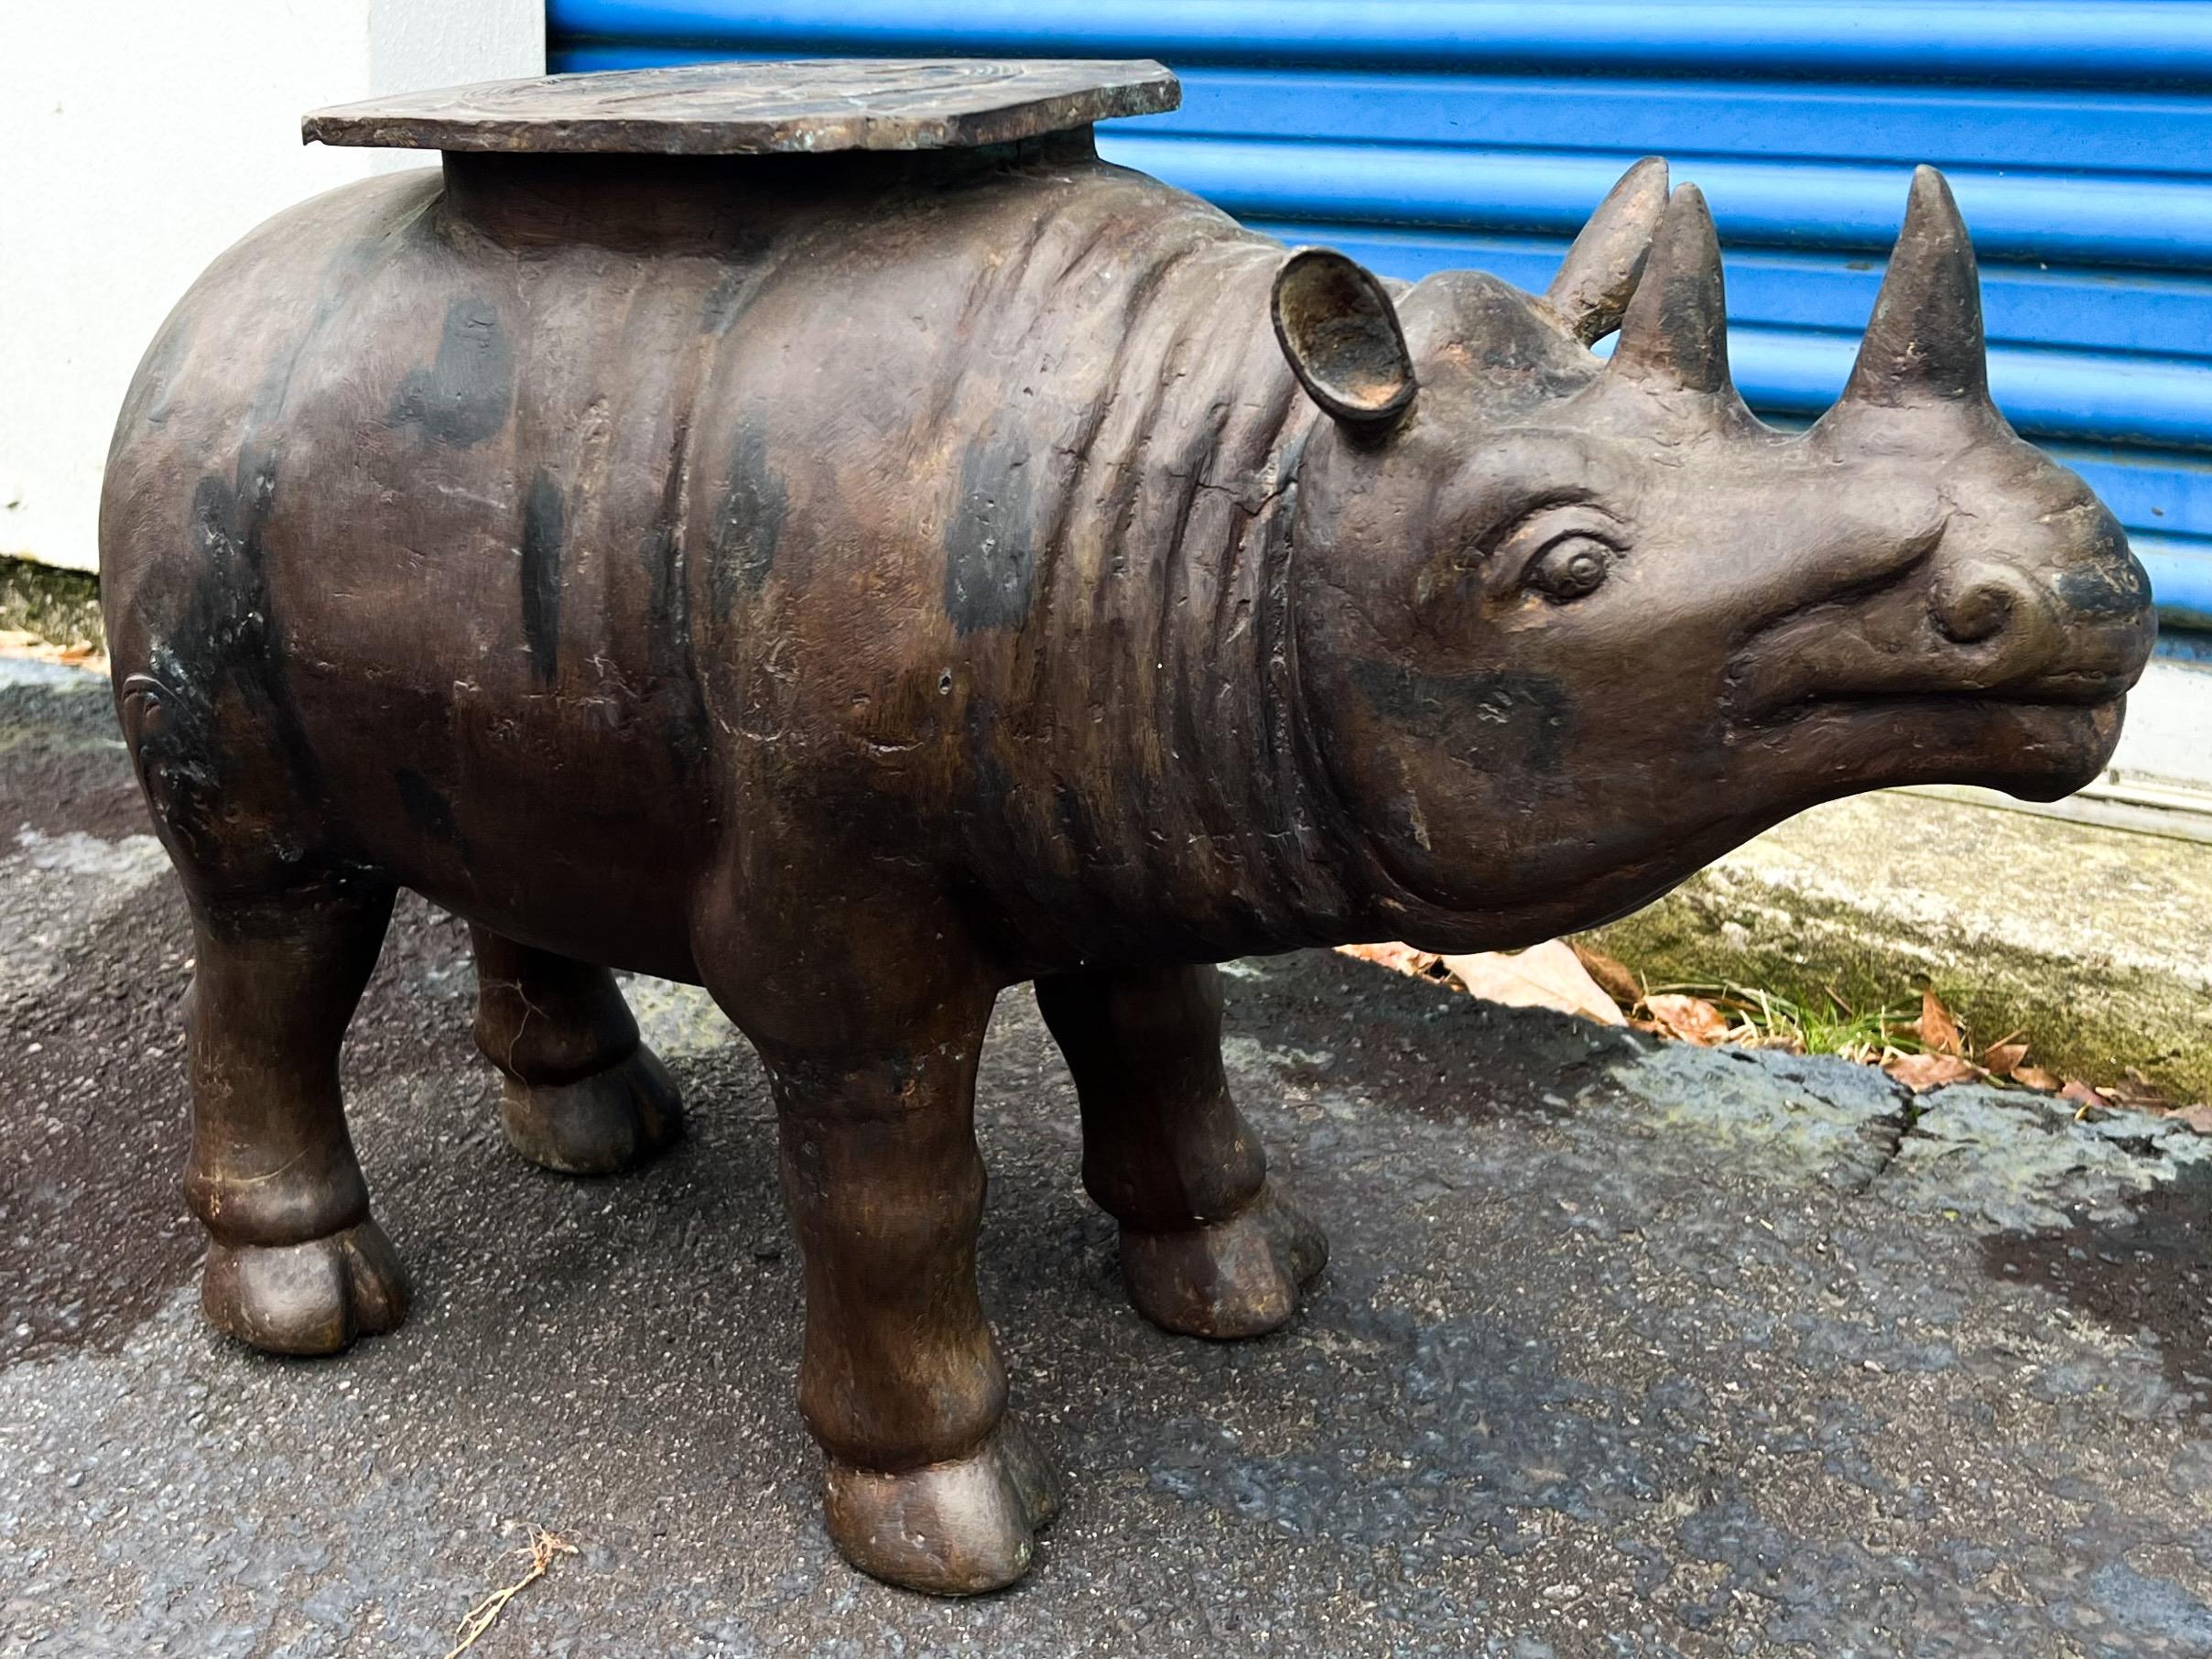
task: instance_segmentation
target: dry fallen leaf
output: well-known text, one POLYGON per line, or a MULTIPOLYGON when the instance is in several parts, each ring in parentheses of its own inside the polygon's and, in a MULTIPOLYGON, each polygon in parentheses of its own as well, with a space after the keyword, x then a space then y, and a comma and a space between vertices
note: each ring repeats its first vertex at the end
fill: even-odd
POLYGON ((2014 1067, 2010 1074, 2011 1080, 2028 1088, 2050 1093, 2057 1093, 2063 1086, 2062 1080, 2057 1075, 2041 1068, 2022 1065, 2014 1067))
POLYGON ((2075 1101, 2083 1111, 2108 1107, 2109 1102, 2101 1092, 2090 1085, 2078 1079, 2067 1079, 2059 1091, 2061 1099, 2075 1101))
POLYGON ((1627 1023, 1618 1004, 1589 974, 1570 945, 1556 938, 1514 954, 1499 952, 1444 956, 1442 962, 1471 994, 1509 1006, 1547 1008, 1619 1026, 1627 1023))
POLYGON ((2120 1083, 2099 1091, 2117 1103, 2135 1110, 2163 1111, 2173 1103, 2157 1084, 2138 1069, 2130 1067, 2120 1083))
POLYGON ((1897 1055, 1883 1062, 1881 1069, 1892 1079, 1918 1093, 1972 1079, 1979 1075, 1976 1068, 1957 1055, 1932 1053, 1897 1055))
POLYGON ((1726 1017, 1714 1004, 1700 998, 1682 993, 1656 993, 1645 999, 1644 1004, 1651 1014, 1671 1036, 1701 1046, 1714 1046, 1727 1040, 1730 1027, 1726 1017))
POLYGON ((1632 1009, 1642 1000, 1643 990, 1634 974, 1615 958, 1579 940, 1570 938, 1567 942, 1581 964, 1594 981, 1620 1005, 1632 1009))
POLYGON ((2212 1134, 2212 1104, 2199 1103, 2172 1110, 2163 1114, 2169 1120, 2178 1122, 2199 1133, 2212 1134))
POLYGON ((1918 1034, 1925 1046, 1935 1054, 1955 1057, 1963 1057, 1964 1047, 1959 1028, 1933 989, 1924 988, 1922 1012, 1918 1025, 1918 1034))
POLYGON ((2027 1045, 2022 1042, 2009 1042, 1990 1046, 1984 1053, 1983 1063, 1992 1075, 2001 1078, 2011 1078, 2025 1059, 2027 1045))
POLYGON ((0 656, 51 662, 105 672, 109 660, 89 643, 81 642, 64 645, 57 645, 33 632, 16 629, 0 629, 0 656))
POLYGON ((1382 966, 1413 977, 1429 978, 1441 959, 1434 953, 1416 950, 1402 942, 1339 946, 1340 953, 1382 966))

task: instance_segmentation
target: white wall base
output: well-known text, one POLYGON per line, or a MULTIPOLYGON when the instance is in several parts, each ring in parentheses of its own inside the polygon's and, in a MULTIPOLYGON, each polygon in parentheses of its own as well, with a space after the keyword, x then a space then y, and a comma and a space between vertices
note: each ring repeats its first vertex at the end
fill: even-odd
POLYGON ((2130 698, 2120 748, 2114 761, 2115 786, 2156 789, 2177 785, 2205 792, 2204 806, 2212 811, 2212 666, 2155 658, 2130 698))
POLYGON ((300 144, 298 118, 309 109, 390 92, 544 72, 544 0, 41 0, 9 11, 0 64, 0 550, 85 569, 94 567, 97 500, 110 432, 133 371, 163 317, 211 259, 265 218, 317 190, 396 165, 424 165, 421 153, 327 149, 300 144))
POLYGON ((1914 791, 1989 806, 2191 840, 2212 842, 2212 667, 2161 659, 2152 661, 2130 699, 2120 746, 2107 775, 2074 796, 2051 803, 2023 802, 1993 790, 1936 786, 1914 791))

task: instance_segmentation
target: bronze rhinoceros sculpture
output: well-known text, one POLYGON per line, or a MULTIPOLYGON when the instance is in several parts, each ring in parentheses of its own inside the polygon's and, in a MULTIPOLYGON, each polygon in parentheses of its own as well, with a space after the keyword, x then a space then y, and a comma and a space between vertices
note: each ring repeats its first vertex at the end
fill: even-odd
POLYGON ((761 1054, 780 1114, 784 1194, 806 1261, 802 1412, 827 1455, 830 1534, 865 1571, 926 1590, 979 1592, 1016 1579, 1055 1502, 1047 1469, 1006 1412, 1007 1377, 974 1285, 984 1175, 970 1122, 977 1058, 995 997, 1028 981, 1077 1079, 1088 1190, 1115 1218, 1134 1305, 1170 1330, 1229 1339, 1279 1327, 1325 1254, 1319 1232, 1267 1182, 1263 1149, 1224 1085, 1213 962, 1246 954, 1392 938, 1442 951, 1512 948, 1621 916, 1786 814, 1875 786, 1952 780, 2061 796, 2104 765, 2152 636, 2146 582, 2117 523, 2079 479, 2015 437, 1987 395, 1974 256, 1944 180, 1924 168, 1846 394, 1807 431, 1762 425, 1731 385, 1717 238, 1703 199, 1644 162, 1606 199, 1543 297, 1471 271, 1390 285, 1334 252, 1286 249, 1188 195, 1098 158, 1082 126, 956 149, 771 156, 557 155, 486 146, 335 190, 276 218, 218 260, 159 331, 122 413, 108 472, 101 548, 117 705, 146 799, 194 916, 189 1202, 210 1233, 203 1305, 216 1327, 275 1352, 325 1353, 401 1319, 406 1279, 375 1220, 340 1107, 337 1053, 402 886, 469 920, 479 973, 478 1042, 504 1076, 506 1133, 523 1155, 560 1171, 623 1169, 678 1134, 678 1091, 626 1011, 613 969, 702 983, 761 1054))

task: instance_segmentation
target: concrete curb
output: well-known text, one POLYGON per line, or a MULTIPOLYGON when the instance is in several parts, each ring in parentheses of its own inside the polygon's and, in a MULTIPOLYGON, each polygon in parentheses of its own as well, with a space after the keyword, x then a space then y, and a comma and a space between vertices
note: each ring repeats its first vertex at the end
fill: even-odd
POLYGON ((2104 1084, 2137 1069, 2179 1102, 2212 1099, 2212 846, 1890 792, 1832 804, 1795 818, 1719 861, 1660 902, 1592 937, 1653 983, 1732 981, 1816 1001, 1831 987, 1858 1008, 1914 1006, 1916 984, 1928 981, 1984 1044, 2024 1029, 2034 1064, 2104 1084))

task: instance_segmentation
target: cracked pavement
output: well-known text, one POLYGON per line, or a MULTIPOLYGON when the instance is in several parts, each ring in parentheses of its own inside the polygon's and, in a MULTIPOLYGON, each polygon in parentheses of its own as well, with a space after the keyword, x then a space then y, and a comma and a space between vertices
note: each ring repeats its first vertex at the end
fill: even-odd
POLYGON ((1025 1412, 1068 1480, 1068 1502, 1025 1586, 973 1603, 930 1602, 853 1575, 819 1531, 815 1458, 793 1406, 800 1287, 775 1190, 768 1109, 757 1065, 697 992, 641 982, 632 998, 689 1098, 693 1136, 654 1169, 612 1181, 569 1181, 524 1166, 499 1140, 494 1077, 472 1050, 465 931, 417 902, 404 905, 344 1061, 355 1131, 382 1219, 416 1277, 410 1322, 333 1361, 276 1361, 212 1336, 195 1307, 198 1240, 177 1195, 186 1124, 178 1021, 190 949, 181 905, 141 821, 102 688, 60 673, 0 688, 0 1657, 438 1655, 533 1523, 580 1546, 513 1601, 472 1655, 1712 1655, 2212 1654, 2212 1323, 2206 1291, 2212 1141, 2139 1117, 2081 1124, 2051 1101, 1967 1087, 1909 1101, 1878 1073, 1841 1062, 1679 1048, 1538 1012, 1510 1012, 1327 954, 1231 965, 1231 1074, 1282 1176, 1331 1231, 1333 1261, 1289 1330, 1220 1347, 1155 1331, 1120 1296, 1110 1226, 1079 1190, 1074 1097, 1025 992, 1004 999, 981 1073, 980 1128, 993 1179, 981 1271, 1025 1412))

